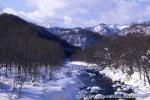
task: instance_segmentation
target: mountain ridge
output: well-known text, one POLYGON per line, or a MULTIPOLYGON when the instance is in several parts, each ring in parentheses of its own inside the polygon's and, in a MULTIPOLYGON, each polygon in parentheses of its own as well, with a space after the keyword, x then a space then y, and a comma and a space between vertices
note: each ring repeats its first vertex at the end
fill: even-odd
MULTIPOLYGON (((147 34, 149 34, 150 26, 150 21, 146 21, 144 22, 138 23, 126 24, 122 25, 116 24, 107 24, 101 23, 91 27, 86 27, 81 29, 83 29, 91 31, 95 33, 98 33, 100 35, 109 36, 118 35, 122 35, 120 36, 126 35, 130 33, 134 33, 130 31, 132 30, 132 31, 134 30, 134 32, 141 32, 147 34), (132 29, 133 27, 134 29, 132 29), (142 28, 139 28, 140 27, 142 28), (138 30, 140 31, 137 31, 138 30)), ((64 28, 60 27, 62 28, 56 27, 52 27, 48 29, 50 30, 48 31, 50 31, 55 34, 55 33, 58 34, 62 32, 60 31, 70 30, 75 28, 64 28), (55 31, 51 31, 54 29, 55 29, 55 31)))
MULTIPOLYGON (((11 14, 7 14, 5 13, 0 15, 0 31, 2 36, 0 37, 7 37, 4 35, 8 34, 6 35, 16 38, 14 37, 16 36, 17 39, 21 38, 25 41, 23 42, 27 42, 27 40, 32 41, 32 39, 30 38, 34 37, 32 38, 37 38, 36 41, 39 40, 43 41, 47 40, 48 41, 52 41, 61 46, 64 50, 66 54, 66 55, 70 55, 76 48, 77 50, 77 47, 71 45, 66 41, 61 39, 55 35, 51 33, 45 28, 32 23, 26 21, 17 16, 11 14), (25 38, 28 37, 29 39, 25 38), (28 39, 26 40, 23 39, 28 39), (13 36, 14 34, 15 36, 13 36)), ((9 37, 11 42, 16 40, 11 40, 11 38, 9 37)))
POLYGON ((62 39, 63 39, 69 42, 70 44, 84 49, 85 48, 91 46, 92 44, 99 43, 101 39, 101 35, 98 34, 89 30, 88 30, 81 28, 72 28, 74 29, 66 28, 60 28, 57 27, 53 28, 47 29, 54 34, 55 34, 62 39))

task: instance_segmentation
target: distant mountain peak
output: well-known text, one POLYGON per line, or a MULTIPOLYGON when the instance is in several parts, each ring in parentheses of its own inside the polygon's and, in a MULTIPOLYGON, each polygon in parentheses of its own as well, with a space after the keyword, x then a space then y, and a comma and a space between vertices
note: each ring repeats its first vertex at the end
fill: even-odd
POLYGON ((150 35, 150 21, 145 21, 147 22, 137 23, 133 23, 128 27, 121 30, 118 34, 123 36, 124 35, 133 34, 137 34, 150 35))
POLYGON ((115 36, 117 35, 124 36, 128 34, 138 33, 141 34, 141 33, 147 35, 149 35, 150 33, 150 21, 145 21, 147 22, 137 23, 127 24, 123 25, 115 24, 107 24, 101 23, 92 27, 82 28, 79 27, 75 28, 58 28, 60 27, 49 28, 48 30, 54 34, 58 35, 61 38, 67 41, 73 45, 75 46, 82 47, 86 47, 88 43, 89 46, 90 45, 95 42, 92 42, 92 37, 94 40, 94 38, 98 40, 100 39, 94 37, 109 36, 115 36))
POLYGON ((138 23, 126 24, 122 25, 116 24, 107 24, 101 23, 93 27, 90 27, 86 28, 86 29, 97 33, 101 35, 107 36, 118 35, 124 36, 124 35, 136 33, 141 34, 150 35, 150 21, 146 21, 144 22, 138 23))
POLYGON ((101 34, 99 35, 112 35, 118 32, 119 30, 120 32, 120 29, 118 25, 117 24, 113 25, 111 25, 113 24, 109 25, 102 23, 101 23, 93 27, 89 27, 85 29, 101 34))

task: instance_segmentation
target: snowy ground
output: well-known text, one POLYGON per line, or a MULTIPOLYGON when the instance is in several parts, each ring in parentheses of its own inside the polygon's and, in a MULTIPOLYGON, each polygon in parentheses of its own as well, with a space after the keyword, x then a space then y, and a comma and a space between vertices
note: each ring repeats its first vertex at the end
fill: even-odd
MULTIPOLYGON (((67 78, 55 81, 52 81, 48 83, 43 87, 43 84, 39 84, 38 86, 32 86, 32 84, 28 83, 30 82, 24 84, 22 92, 22 96, 18 99, 21 100, 77 100, 75 95, 73 95, 78 93, 77 83, 78 81, 77 79, 72 77, 73 78, 67 78)), ((1 96, 0 100, 9 100, 8 97, 9 97, 8 94, 2 92, 1 94, 0 92, 0 98, 1 96)), ((15 99, 15 95, 13 95, 12 100, 15 99)))
MULTIPOLYGON (((140 78, 139 72, 135 72, 130 78, 127 74, 128 73, 124 73, 119 69, 111 69, 107 67, 108 68, 106 68, 102 70, 99 67, 99 70, 101 70, 100 73, 105 75, 110 78, 114 81, 118 81, 123 82, 128 85, 133 87, 135 92, 136 93, 132 94, 135 98, 136 96, 136 100, 150 100, 150 84, 149 86, 148 82, 144 82, 144 76, 143 76, 140 78)), ((96 64, 90 64, 85 62, 75 61, 77 62, 72 62, 72 64, 87 66, 91 68, 93 65, 96 68, 98 68, 96 64)))
MULTIPOLYGON (((18 98, 17 99, 15 94, 10 92, 13 82, 14 81, 10 78, 5 78, 5 83, 2 83, 3 78, 1 76, 0 79, 0 84, 4 84, 6 88, 4 89, 0 89, 0 100, 42 100, 79 100, 79 92, 80 92, 79 88, 81 87, 82 83, 80 79, 77 76, 80 70, 87 68, 87 66, 90 68, 94 68, 92 67, 93 65, 95 69, 99 67, 96 66, 96 64, 90 64, 83 62, 79 62, 75 61, 77 62, 70 62, 68 63, 63 67, 59 70, 54 73, 54 75, 53 80, 49 81, 45 83, 39 82, 35 85, 37 86, 33 86, 32 82, 25 82, 23 85, 22 93, 21 97, 18 98)), ((127 75, 128 74, 123 74, 121 70, 119 70, 106 68, 103 70, 99 69, 101 74, 103 74, 115 81, 119 80, 120 81, 125 82, 125 84, 132 85, 134 88, 135 92, 136 93, 132 95, 139 96, 141 97, 137 97, 137 100, 150 100, 150 87, 149 85, 144 83, 143 79, 140 79, 138 73, 138 72, 133 74, 130 79, 127 75)), ((99 93, 98 96, 100 95, 99 93)))
MULTIPOLYGON (((36 86, 33 86, 32 82, 25 82, 23 85, 22 93, 21 97, 17 98, 16 99, 16 94, 11 94, 11 88, 13 84, 13 80, 10 78, 6 78, 4 83, 2 84, 5 84, 6 89, 0 89, 0 100, 33 100, 79 100, 78 97, 79 89, 79 85, 81 85, 81 81, 75 76, 72 75, 70 76, 67 75, 66 72, 70 72, 76 74, 74 73, 78 73, 77 70, 74 69, 74 70, 67 68, 63 68, 59 70, 54 74, 54 79, 46 83, 38 82, 37 81, 36 86), (66 71, 67 69, 68 71, 66 71)), ((2 80, 2 77, 1 78, 2 80)))
POLYGON ((125 83, 126 84, 130 85, 134 87, 135 94, 133 94, 136 98, 136 100, 150 100, 150 84, 149 86, 148 82, 144 82, 144 78, 142 77, 144 77, 143 75, 140 79, 140 76, 138 72, 136 72, 132 75, 131 76, 130 78, 127 74, 128 73, 124 73, 119 69, 111 69, 107 67, 108 68, 103 69, 105 70, 100 71, 100 73, 104 74, 109 77, 114 81, 120 81, 125 83))
MULTIPOLYGON (((0 77, 0 83, 3 84, 3 88, 0 88, 0 100, 37 100, 79 100, 80 87, 82 86, 82 82, 81 81, 77 76, 80 72, 82 70, 86 69, 87 67, 87 63, 79 62, 68 62, 70 63, 66 63, 64 66, 53 73, 54 74, 52 80, 50 80, 45 83, 39 80, 39 81, 34 83, 36 85, 34 86, 33 86, 33 82, 30 81, 23 83, 23 85, 21 97, 19 97, 16 95, 17 93, 12 92, 12 89, 14 82, 13 83, 14 78, 12 77, 6 78, 0 77)), ((92 64, 88 64, 88 65, 93 66, 92 64)))

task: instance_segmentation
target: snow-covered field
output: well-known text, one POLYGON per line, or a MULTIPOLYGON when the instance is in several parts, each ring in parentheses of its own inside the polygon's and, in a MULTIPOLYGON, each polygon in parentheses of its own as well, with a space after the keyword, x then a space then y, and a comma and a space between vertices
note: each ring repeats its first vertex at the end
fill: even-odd
MULTIPOLYGON (((22 94, 20 98, 17 99, 22 100, 77 100, 75 95, 73 95, 78 93, 78 82, 77 84, 78 80, 77 79, 72 77, 73 78, 68 78, 62 79, 55 81, 51 81, 44 85, 39 83, 38 84, 37 86, 33 86, 32 83, 28 82, 24 84, 22 91, 22 94)), ((17 95, 13 94, 12 95, 8 93, 8 94, 4 92, 1 91, 0 96, 0 100, 9 100, 10 96, 11 98, 11 100, 15 100, 17 95)), ((10 82, 8 85, 11 84, 10 82)))
MULTIPOLYGON (((1 89, 0 90, 0 100, 34 100, 79 100, 78 97, 79 89, 79 85, 81 85, 81 81, 75 76, 66 76, 66 68, 61 67, 63 68, 59 70, 54 74, 54 79, 49 81, 45 83, 39 81, 39 82, 34 83, 34 87, 33 84, 31 81, 27 82, 26 81, 23 85, 21 97, 18 98, 17 93, 12 92, 13 83, 13 79, 11 78, 5 78, 5 80, 3 80, 3 77, 0 77, 1 80, 5 86, 5 88, 1 89)), ((72 73, 77 73, 77 71, 68 68, 67 70, 72 73)))
MULTIPOLYGON (((81 62, 78 61, 74 62, 70 62, 65 65, 65 67, 63 67, 55 72, 54 75, 53 79, 48 81, 45 83, 38 81, 40 82, 35 82, 33 86, 33 82, 29 81, 28 82, 24 82, 22 90, 21 95, 19 98, 16 94, 17 93, 12 92, 11 88, 13 87, 13 79, 11 78, 6 78, 0 77, 0 86, 3 86, 3 90, 1 87, 0 90, 0 100, 44 100, 80 100, 79 97, 80 90, 78 89, 80 88, 82 84, 81 80, 77 77, 80 70, 81 70, 88 67, 91 68, 94 66, 94 69, 98 68, 96 64, 89 64, 85 62, 81 62)), ((104 75, 110 78, 114 81, 120 81, 133 87, 135 92, 135 93, 132 95, 137 97, 135 98, 138 100, 150 100, 150 86, 146 83, 148 82, 145 83, 143 78, 143 76, 141 80, 138 72, 136 72, 130 77, 125 73, 121 73, 123 72, 119 69, 114 69, 106 68, 102 70, 101 69, 100 74, 104 75)))

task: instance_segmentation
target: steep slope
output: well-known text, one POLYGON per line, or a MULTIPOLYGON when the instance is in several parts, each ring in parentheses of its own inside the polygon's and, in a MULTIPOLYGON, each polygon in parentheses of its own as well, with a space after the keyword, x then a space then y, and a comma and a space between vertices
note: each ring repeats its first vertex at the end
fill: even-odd
POLYGON ((85 48, 97 43, 99 43, 102 37, 100 37, 102 36, 96 33, 85 29, 79 28, 68 29, 60 28, 52 28, 48 30, 54 33, 52 34, 56 34, 62 39, 68 41, 69 44, 70 42, 70 44, 81 48, 85 48), (56 31, 53 31, 54 30, 56 31))
POLYGON ((67 55, 69 51, 74 49, 74 47, 70 45, 65 41, 61 39, 47 31, 48 30, 44 28, 31 23, 27 22, 16 16, 8 14, 4 14, 0 15, 0 58, 1 61, 8 62, 23 63, 27 62, 27 63, 31 62, 48 63, 59 63, 59 61, 63 61, 66 53, 67 55))
POLYGON ((56 27, 52 27, 48 29, 48 31, 54 34, 59 36, 61 33, 61 32, 66 31, 70 31, 72 29, 68 28, 64 28, 56 27))

